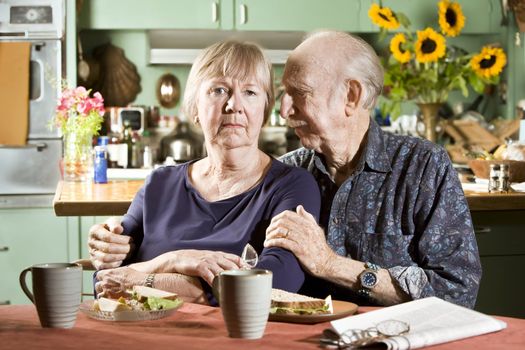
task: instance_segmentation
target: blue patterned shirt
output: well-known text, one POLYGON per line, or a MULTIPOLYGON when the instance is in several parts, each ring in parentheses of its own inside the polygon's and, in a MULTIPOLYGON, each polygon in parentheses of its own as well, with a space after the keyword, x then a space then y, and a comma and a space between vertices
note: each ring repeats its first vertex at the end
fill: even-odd
MULTIPOLYGON (((282 162, 305 168, 313 174, 317 181, 322 195, 322 202, 320 222, 325 227, 328 243, 337 254, 364 262, 371 262, 387 269, 403 291, 413 299, 435 296, 470 308, 474 307, 481 277, 481 265, 469 209, 458 177, 445 150, 441 147, 425 140, 383 132, 375 121, 371 120, 365 147, 355 172, 338 188, 327 171, 323 155, 304 148, 296 150, 281 157, 282 162)), ((327 287, 328 283, 317 281, 328 292, 338 299, 356 299, 356 292, 334 286, 327 287)))

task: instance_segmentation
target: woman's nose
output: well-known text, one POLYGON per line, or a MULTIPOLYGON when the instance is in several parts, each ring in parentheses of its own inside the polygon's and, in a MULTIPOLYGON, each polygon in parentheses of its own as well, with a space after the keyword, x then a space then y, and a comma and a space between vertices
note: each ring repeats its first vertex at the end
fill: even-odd
POLYGON ((288 94, 284 93, 281 100, 280 113, 280 115, 284 118, 288 118, 289 116, 294 114, 293 103, 292 97, 288 94))
POLYGON ((240 92, 234 89, 231 94, 228 100, 227 101, 225 109, 227 113, 237 113, 242 111, 242 103, 241 96, 240 92))

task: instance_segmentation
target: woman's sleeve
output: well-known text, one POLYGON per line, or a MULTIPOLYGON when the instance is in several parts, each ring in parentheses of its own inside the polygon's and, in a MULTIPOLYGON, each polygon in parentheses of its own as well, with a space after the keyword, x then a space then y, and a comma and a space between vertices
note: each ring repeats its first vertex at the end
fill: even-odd
MULTIPOLYGON (((273 203, 272 217, 286 210, 291 210, 295 211, 297 206, 301 205, 318 221, 320 209, 320 195, 318 186, 312 175, 305 170, 296 168, 291 174, 287 176, 287 180, 282 187, 274 197, 273 203)), ((273 287, 292 292, 297 292, 304 282, 305 274, 294 254, 285 249, 272 247, 272 248, 263 248, 257 268, 267 269, 273 271, 273 287)))
MULTIPOLYGON (((147 183, 139 189, 132 202, 126 214, 123 216, 121 224, 123 227, 123 235, 128 235, 132 237, 135 248, 135 253, 138 250, 143 240, 144 235, 143 224, 144 200, 147 183)), ((123 266, 134 262, 135 254, 131 254, 123 263, 123 266)))

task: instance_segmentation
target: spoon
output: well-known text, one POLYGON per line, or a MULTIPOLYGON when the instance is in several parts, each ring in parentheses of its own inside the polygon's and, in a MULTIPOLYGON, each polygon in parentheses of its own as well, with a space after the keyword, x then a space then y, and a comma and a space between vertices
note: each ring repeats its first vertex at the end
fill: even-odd
POLYGON ((243 250, 242 255, 241 253, 241 258, 245 266, 244 268, 246 269, 250 269, 256 266, 258 262, 258 255, 255 249, 248 243, 247 243, 243 250))

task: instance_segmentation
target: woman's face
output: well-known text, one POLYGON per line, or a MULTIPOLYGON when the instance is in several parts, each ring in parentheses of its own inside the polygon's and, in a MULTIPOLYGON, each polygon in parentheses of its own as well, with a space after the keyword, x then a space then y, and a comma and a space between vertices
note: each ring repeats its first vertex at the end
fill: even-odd
POLYGON ((257 147, 259 136, 264 118, 264 113, 266 101, 266 94, 263 87, 255 78, 244 81, 228 77, 219 77, 203 81, 197 95, 197 108, 199 121, 203 131, 207 146, 219 146, 225 149, 231 149, 241 147, 257 147))

